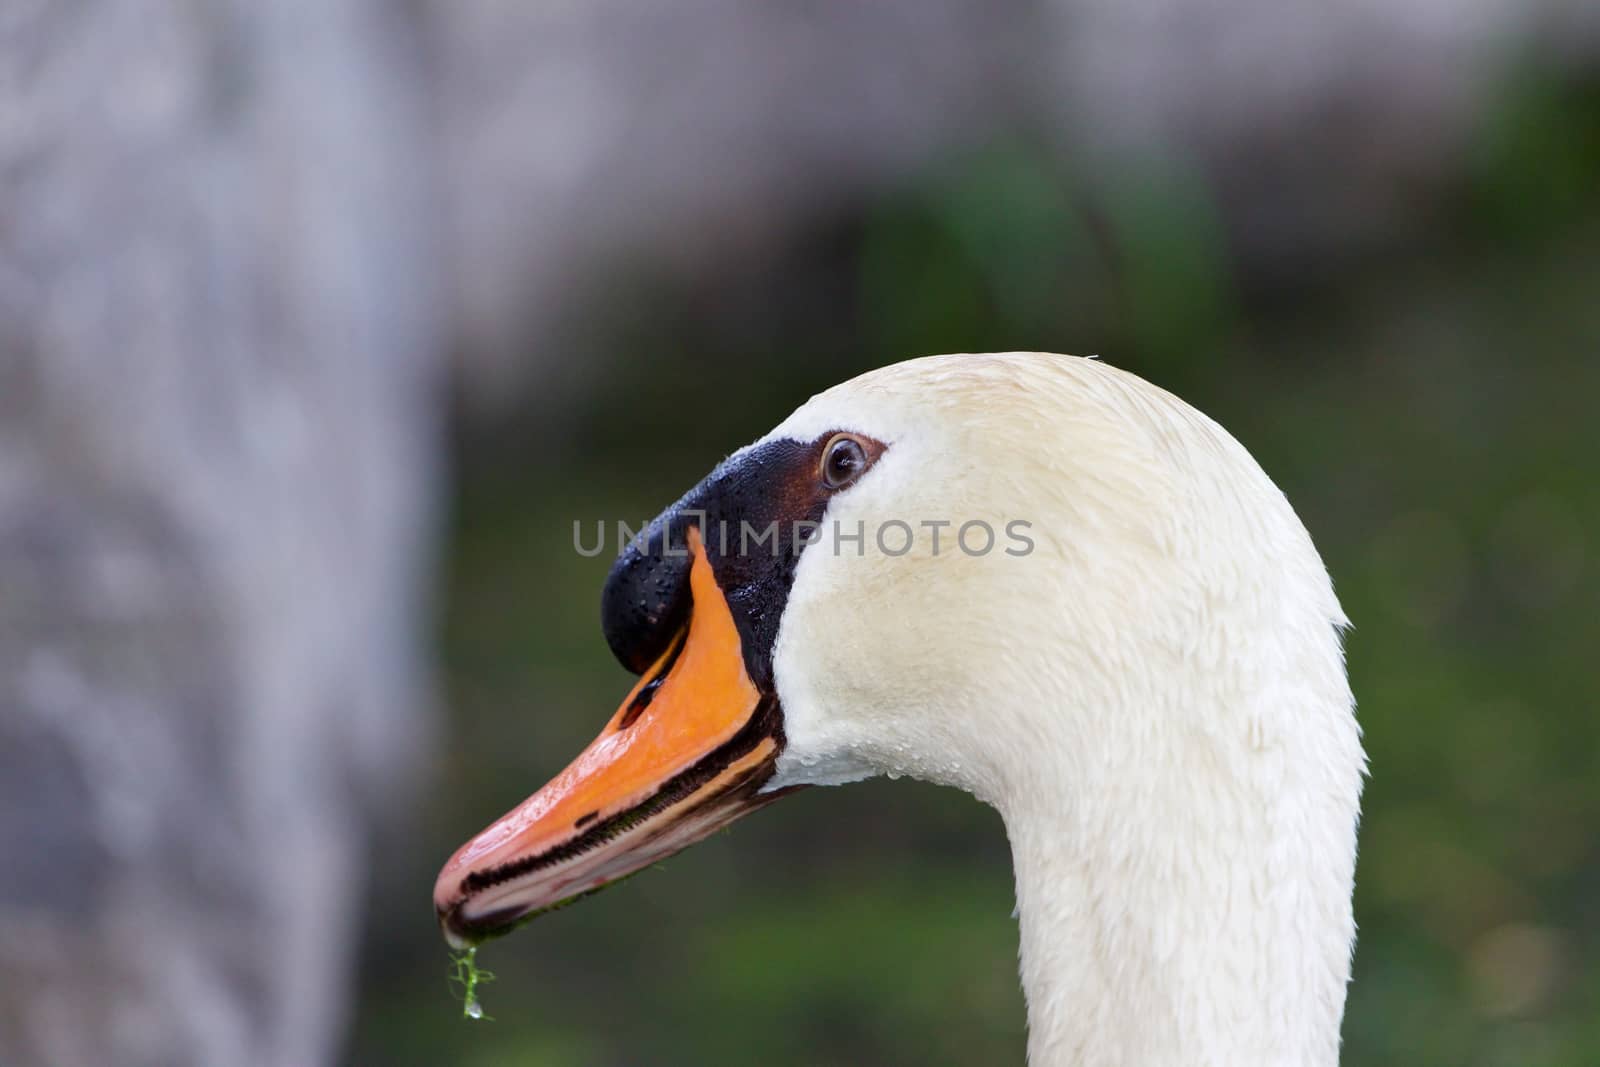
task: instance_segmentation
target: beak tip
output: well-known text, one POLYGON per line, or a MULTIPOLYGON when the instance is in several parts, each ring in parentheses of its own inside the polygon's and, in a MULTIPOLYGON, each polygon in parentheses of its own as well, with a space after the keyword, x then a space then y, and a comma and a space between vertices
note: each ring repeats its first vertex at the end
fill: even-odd
POLYGON ((433 901, 436 918, 445 940, 452 950, 463 951, 478 943, 482 939, 473 936, 467 931, 463 913, 466 897, 459 867, 459 851, 440 871, 434 888, 433 901))
POLYGON ((443 937, 450 948, 455 951, 464 951, 477 945, 481 939, 468 933, 463 927, 460 901, 447 907, 436 904, 436 915, 443 937))

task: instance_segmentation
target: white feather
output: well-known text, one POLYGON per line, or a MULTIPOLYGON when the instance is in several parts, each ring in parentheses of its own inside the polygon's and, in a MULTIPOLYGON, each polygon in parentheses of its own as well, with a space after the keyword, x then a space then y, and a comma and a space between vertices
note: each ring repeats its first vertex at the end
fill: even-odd
POLYGON ((1354 932, 1351 905, 1359 799, 1365 764, 1338 635, 1346 623, 1320 558, 1288 502, 1242 447, 1215 423, 1168 393, 1096 360, 1020 353, 924 358, 875 371, 814 397, 768 436, 810 439, 830 430, 857 430, 890 445, 876 466, 829 504, 823 540, 802 555, 775 647, 774 668, 788 742, 772 788, 901 773, 966 789, 1001 811, 1013 847, 1021 932, 1021 970, 1028 1006, 1032 1065, 1334 1065, 1354 932), (1031 554, 951 552, 949 527, 936 555, 924 520, 1030 522, 1031 554), (918 532, 911 553, 891 557, 876 550, 870 532, 894 518, 918 532), (869 530, 863 553, 832 550, 826 524, 869 530))

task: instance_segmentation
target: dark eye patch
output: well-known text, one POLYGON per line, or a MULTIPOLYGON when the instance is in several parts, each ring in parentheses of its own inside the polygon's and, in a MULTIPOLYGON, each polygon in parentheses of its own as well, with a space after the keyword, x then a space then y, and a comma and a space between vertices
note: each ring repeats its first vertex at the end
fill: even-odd
POLYGON ((820 523, 832 494, 855 482, 888 446, 856 433, 847 436, 860 450, 860 465, 843 484, 829 484, 825 450, 841 436, 831 432, 811 441, 776 439, 731 457, 647 526, 644 532, 617 557, 602 593, 602 624, 608 643, 623 666, 640 674, 659 658, 687 621, 690 606, 687 528, 698 526, 718 584, 727 599, 739 634, 749 676, 764 692, 771 693, 771 652, 804 541, 793 536, 794 523, 820 523))

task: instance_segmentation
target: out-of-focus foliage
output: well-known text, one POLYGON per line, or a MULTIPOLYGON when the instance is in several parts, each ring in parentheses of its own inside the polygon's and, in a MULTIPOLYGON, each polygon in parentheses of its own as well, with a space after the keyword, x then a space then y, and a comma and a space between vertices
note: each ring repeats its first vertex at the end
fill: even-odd
POLYGON ((492 1024, 464 1024, 445 984, 449 964, 426 911, 433 873, 454 846, 541 784, 591 737, 629 684, 599 638, 596 599, 608 562, 574 553, 572 521, 647 517, 814 391, 874 365, 929 352, 1026 348, 1098 354, 1180 394, 1228 426, 1290 495, 1320 546, 1354 626, 1347 649, 1371 762, 1356 899, 1361 935, 1345 1029, 1347 1064, 1582 1066, 1600 1062, 1600 456, 1600 91, 1530 74, 1503 82, 1451 198, 1428 200, 1408 237, 1348 261, 1239 272, 1205 178, 1171 158, 1130 163, 1116 183, 1084 183, 1073 165, 1014 138, 954 159, 862 213, 819 220, 782 261, 730 264, 715 294, 617 270, 615 287, 585 312, 610 353, 609 374, 558 435, 516 422, 463 434, 442 624, 451 719, 444 771, 417 837, 389 850, 365 966, 352 1063, 639 1064, 1020 1063, 1024 1041, 1008 853, 998 817, 962 795, 904 781, 805 792, 664 865, 483 950, 500 980, 485 991, 492 1024))

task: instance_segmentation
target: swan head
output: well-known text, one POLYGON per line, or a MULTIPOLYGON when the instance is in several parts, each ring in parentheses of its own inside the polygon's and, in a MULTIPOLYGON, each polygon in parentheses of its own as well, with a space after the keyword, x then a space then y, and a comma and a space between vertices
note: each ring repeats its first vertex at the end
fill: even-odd
MULTIPOLYGON (((642 678, 593 745, 556 779, 458 851, 440 874, 434 898, 447 938, 469 944, 657 860, 794 788, 900 773, 965 789, 1002 811, 1016 854, 1027 980, 1029 912, 1060 927, 1081 918, 1092 942, 1095 907, 1150 908, 1153 923, 1210 923, 1221 899, 1177 911, 1162 895, 1272 897, 1274 872, 1313 887, 1285 920, 1317 931, 1328 974, 1321 1000, 1342 999, 1353 927, 1348 915, 1362 759, 1337 633, 1345 622, 1318 554, 1286 500, 1240 445, 1203 415, 1161 390, 1092 359, 1021 353, 923 358, 877 370, 815 396, 761 440, 739 451, 654 521, 618 558, 603 593, 603 626, 614 653, 642 678), (1179 876, 1200 869, 1206 890, 1179 876)), ((1179 933, 1150 928, 1120 947, 1157 965, 1179 933)), ((1032 967, 1061 969, 1048 947, 1036 948, 1032 967)))

